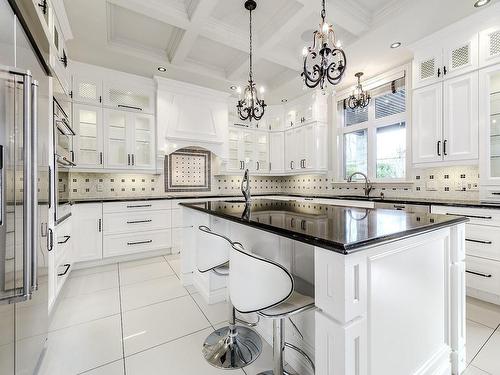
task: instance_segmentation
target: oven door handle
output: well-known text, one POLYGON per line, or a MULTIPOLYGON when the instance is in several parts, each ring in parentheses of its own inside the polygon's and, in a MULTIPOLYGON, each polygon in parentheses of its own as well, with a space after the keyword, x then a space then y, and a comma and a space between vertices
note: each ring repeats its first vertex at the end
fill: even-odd
POLYGON ((63 156, 57 155, 57 162, 60 164, 64 166, 76 166, 76 164, 75 163, 71 161, 67 158, 63 156))

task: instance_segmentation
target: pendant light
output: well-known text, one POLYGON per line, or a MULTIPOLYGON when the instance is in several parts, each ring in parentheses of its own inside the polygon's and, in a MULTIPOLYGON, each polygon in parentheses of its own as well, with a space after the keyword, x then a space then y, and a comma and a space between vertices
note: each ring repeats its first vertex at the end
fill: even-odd
POLYGON ((370 102, 371 98, 369 92, 363 90, 362 86, 360 82, 360 79, 363 74, 362 72, 359 72, 354 75, 357 77, 357 84, 352 94, 347 100, 347 105, 350 109, 354 109, 359 108, 361 109, 367 106, 370 102))
MULTIPOLYGON (((252 11, 256 9, 257 5, 254 0, 247 0, 244 5, 249 12, 249 22, 250 26, 249 39, 249 79, 248 84, 242 93, 241 87, 237 90, 240 95, 237 106, 239 117, 242 121, 251 120, 259 121, 264 114, 266 105, 263 99, 259 99, 259 98, 255 83, 253 79, 252 43, 252 11)), ((259 93, 263 96, 264 90, 262 86, 259 93)))
POLYGON ((322 0, 321 20, 319 25, 319 29, 313 32, 313 37, 312 46, 308 47, 304 47, 303 53, 304 59, 303 71, 301 74, 307 87, 314 88, 318 86, 324 90, 326 84, 337 85, 341 80, 346 68, 346 58, 345 54, 336 38, 333 26, 325 21, 326 17, 326 11, 325 0, 322 0))

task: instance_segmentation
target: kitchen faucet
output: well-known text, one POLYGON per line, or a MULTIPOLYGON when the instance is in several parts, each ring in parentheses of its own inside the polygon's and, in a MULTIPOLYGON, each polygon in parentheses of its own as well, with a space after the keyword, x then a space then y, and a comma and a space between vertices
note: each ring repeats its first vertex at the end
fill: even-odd
POLYGON ((249 170, 247 169, 246 168, 241 184, 241 190, 247 204, 250 203, 251 199, 250 186, 249 174, 249 170))
POLYGON ((361 175, 365 179, 365 183, 364 192, 366 197, 368 197, 373 187, 369 182, 368 178, 367 177, 364 173, 360 172, 354 172, 347 178, 347 182, 351 183, 352 181, 353 176, 357 175, 361 175))

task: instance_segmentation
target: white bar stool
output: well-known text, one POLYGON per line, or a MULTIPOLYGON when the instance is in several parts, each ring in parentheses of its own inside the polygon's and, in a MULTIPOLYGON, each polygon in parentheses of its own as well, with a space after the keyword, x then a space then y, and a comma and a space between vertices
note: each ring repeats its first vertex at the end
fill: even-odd
POLYGON ((254 312, 263 317, 273 319, 273 370, 263 372, 257 375, 281 375, 293 374, 284 370, 284 351, 285 347, 292 349, 304 356, 314 371, 314 364, 310 357, 299 348, 285 341, 285 319, 302 312, 315 308, 314 299, 294 291, 294 279, 290 272, 279 264, 252 253, 246 252, 241 243, 233 242, 230 257, 231 271, 229 277, 230 296, 236 310, 242 313, 250 313, 254 312))
MULTIPOLYGON (((236 325, 236 317, 235 310, 230 299, 228 297, 229 315, 228 326, 223 327, 215 331, 208 336, 204 342, 202 351, 205 358, 209 363, 215 367, 225 369, 237 369, 245 367, 254 361, 260 354, 262 350, 262 341, 258 334, 250 328, 236 325)), ((229 255, 232 243, 228 238, 220 234, 214 232, 209 228, 205 226, 199 226, 203 248, 197 247, 196 254, 196 264, 200 273, 213 272, 218 275, 223 276, 230 274, 229 265, 229 255)))

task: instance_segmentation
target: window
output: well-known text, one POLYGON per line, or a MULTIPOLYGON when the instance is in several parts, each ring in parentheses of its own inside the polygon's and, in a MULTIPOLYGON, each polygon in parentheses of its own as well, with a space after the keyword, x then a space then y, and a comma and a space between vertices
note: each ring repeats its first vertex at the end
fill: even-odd
POLYGON ((339 129, 341 136, 341 149, 343 178, 347 179, 353 172, 364 172, 371 180, 405 180, 407 161, 406 154, 407 132, 405 76, 368 90, 372 98, 370 103, 366 108, 352 110, 345 105, 344 100, 338 101, 339 123, 339 129))

